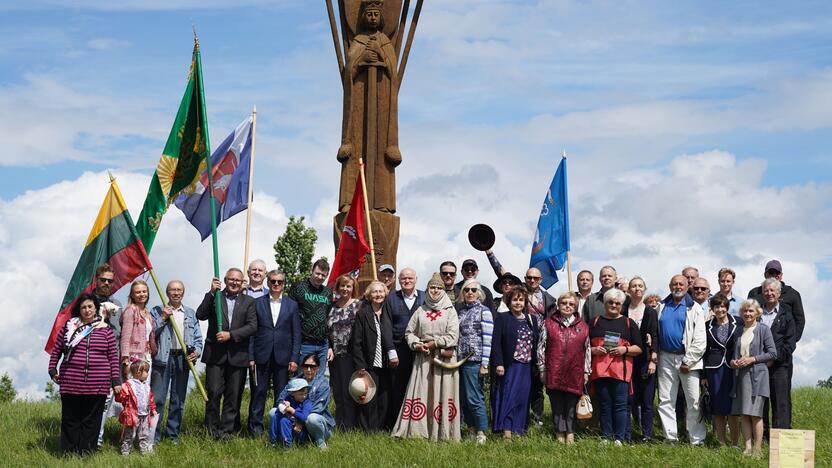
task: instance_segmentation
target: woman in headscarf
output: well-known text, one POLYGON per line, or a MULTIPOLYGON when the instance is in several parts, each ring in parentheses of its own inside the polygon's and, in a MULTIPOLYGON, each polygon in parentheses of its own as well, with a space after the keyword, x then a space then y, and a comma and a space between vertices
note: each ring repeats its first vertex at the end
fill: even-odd
POLYGON ((62 409, 60 446, 63 452, 82 455, 97 450, 97 442, 106 400, 112 387, 117 395, 121 390, 121 376, 119 372, 119 361, 114 333, 98 313, 101 304, 94 295, 84 293, 78 299, 72 308, 72 316, 60 331, 51 353, 48 370, 52 381, 59 385, 62 409))
POLYGON ((428 285, 425 303, 412 316, 405 331, 405 340, 415 355, 413 368, 400 412, 392 435, 399 438, 412 437, 460 441, 459 389, 459 379, 455 349, 458 343, 459 324, 456 310, 444 290, 444 285, 438 273, 434 273, 428 285))

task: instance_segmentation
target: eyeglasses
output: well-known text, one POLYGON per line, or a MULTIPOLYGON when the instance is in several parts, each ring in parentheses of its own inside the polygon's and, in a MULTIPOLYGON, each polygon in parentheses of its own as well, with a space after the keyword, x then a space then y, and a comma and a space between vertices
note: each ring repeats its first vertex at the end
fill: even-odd
POLYGON ((114 282, 114 279, 112 278, 108 278, 100 277, 96 279, 98 280, 97 281, 102 283, 109 284, 114 282))
POLYGON ((228 283, 236 284, 241 283, 244 281, 241 279, 225 278, 225 282, 228 283))
POLYGON ((463 288, 463 291, 466 293, 473 293, 478 292, 478 288, 472 288, 468 287, 470 288, 463 288))
POLYGON ((440 275, 443 276, 455 276, 456 274, 456 272, 441 272, 440 275))
POLYGON ((478 271, 478 268, 474 267, 465 267, 461 270, 464 272, 469 272, 469 273, 478 271))
POLYGON ((693 287, 692 289, 695 291, 707 291, 711 288, 705 287, 693 287))
POLYGON ((608 300, 607 305, 616 307, 620 307, 622 304, 622 302, 610 301, 609 302, 608 300))
POLYGON ((302 367, 304 369, 315 369, 319 367, 318 365, 312 364, 303 364, 302 367))
POLYGON ((528 275, 524 278, 528 281, 538 281, 542 278, 539 276, 528 276, 528 275))
POLYGON ((269 284, 276 285, 281 285, 285 283, 285 280, 269 280, 269 284))

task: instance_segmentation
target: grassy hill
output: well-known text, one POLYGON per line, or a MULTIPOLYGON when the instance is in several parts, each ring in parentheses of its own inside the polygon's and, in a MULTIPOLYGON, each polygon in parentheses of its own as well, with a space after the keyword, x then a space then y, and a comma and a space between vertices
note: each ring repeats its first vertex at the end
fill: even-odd
MULTIPOLYGON (((552 440, 550 427, 532 431, 527 437, 504 441, 494 437, 482 448, 471 443, 433 443, 415 440, 397 441, 386 435, 367 436, 359 433, 334 434, 328 451, 323 452, 307 447, 287 451, 268 447, 266 439, 237 438, 227 443, 216 442, 207 437, 201 425, 205 406, 191 394, 187 404, 181 445, 177 446, 164 442, 156 447, 156 455, 145 456, 135 453, 123 458, 116 448, 120 427, 115 419, 109 419, 106 428, 106 444, 100 453, 85 459, 61 456, 57 450, 60 425, 60 404, 52 402, 16 402, 0 405, 1 463, 5 466, 202 466, 207 464, 233 466, 367 466, 429 466, 433 467, 474 466, 618 466, 641 467, 666 466, 768 466, 768 460, 756 461, 745 458, 737 450, 724 448, 695 448, 685 445, 670 446, 658 444, 617 448, 603 445, 594 437, 580 438, 577 444, 570 447, 559 445, 552 440)), ((801 388, 793 391, 794 428, 815 429, 817 438, 816 466, 832 466, 832 389, 801 388)))

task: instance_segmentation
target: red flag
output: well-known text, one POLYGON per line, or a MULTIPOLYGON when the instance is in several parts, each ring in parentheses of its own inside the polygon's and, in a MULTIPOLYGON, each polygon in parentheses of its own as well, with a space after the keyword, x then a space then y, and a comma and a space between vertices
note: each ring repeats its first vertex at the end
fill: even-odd
POLYGON ((329 277, 328 286, 332 286, 340 275, 347 273, 356 277, 365 259, 366 254, 371 251, 365 236, 365 216, 362 179, 359 173, 356 181, 356 185, 350 209, 345 220, 331 273, 329 277))

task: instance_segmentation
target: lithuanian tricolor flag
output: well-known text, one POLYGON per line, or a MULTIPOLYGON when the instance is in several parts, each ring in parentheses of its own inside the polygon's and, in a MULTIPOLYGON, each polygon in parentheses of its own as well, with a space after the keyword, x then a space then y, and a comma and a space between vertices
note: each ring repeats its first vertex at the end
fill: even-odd
POLYGON ((106 262, 114 269, 114 283, 111 291, 116 291, 152 267, 117 184, 111 176, 111 185, 89 235, 82 253, 71 279, 45 348, 45 352, 51 352, 57 335, 71 315, 71 310, 80 294, 92 292, 95 287, 95 271, 98 266, 106 262))

